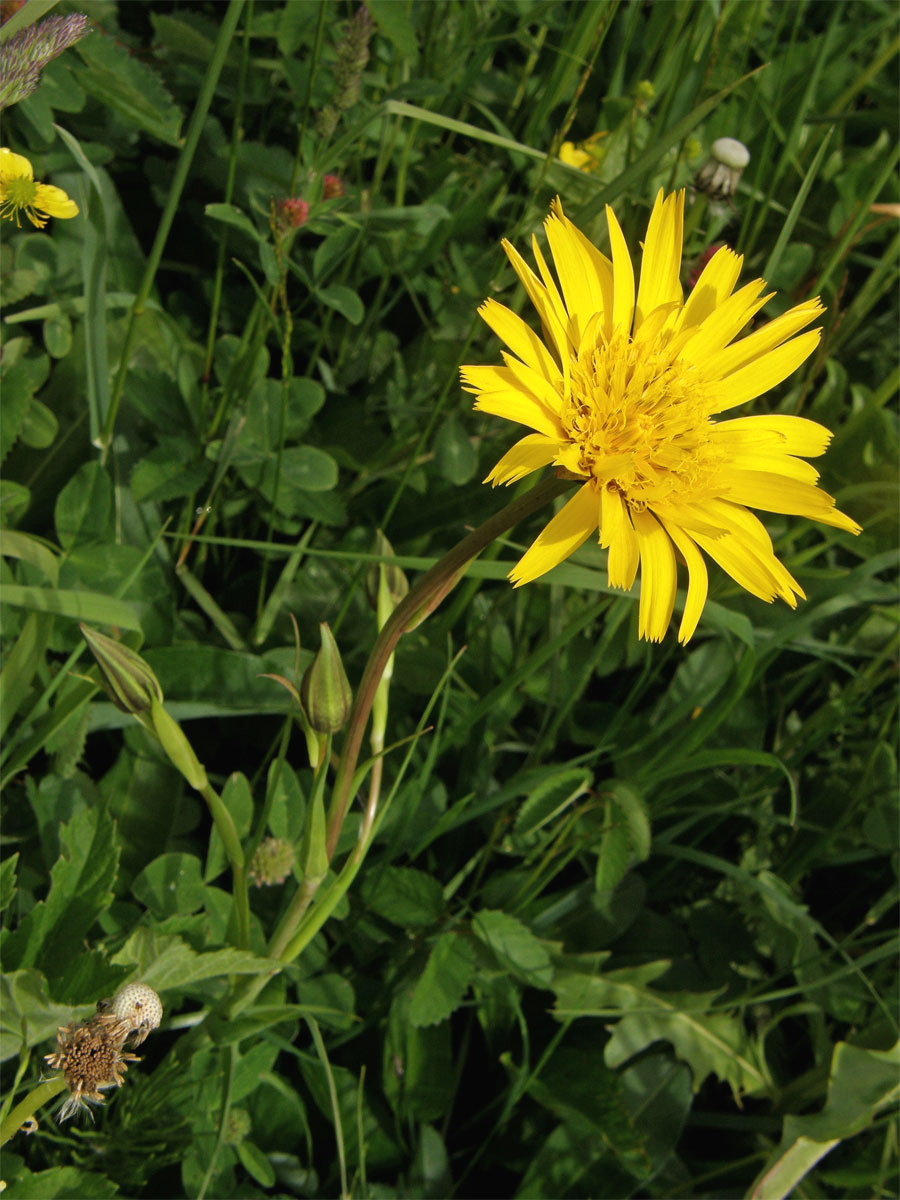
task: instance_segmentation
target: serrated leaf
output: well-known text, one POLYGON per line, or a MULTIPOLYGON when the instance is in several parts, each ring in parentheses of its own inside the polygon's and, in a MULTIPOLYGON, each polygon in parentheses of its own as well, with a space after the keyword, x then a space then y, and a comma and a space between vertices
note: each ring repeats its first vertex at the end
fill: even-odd
POLYGON ((113 823, 105 811, 80 807, 60 832, 60 857, 52 868, 50 889, 46 899, 35 906, 5 945, 6 962, 21 967, 38 966, 50 980, 64 978, 68 966, 83 950, 83 940, 96 919, 113 901, 112 885, 117 871, 118 850, 115 844, 113 823))
POLYGON ((61 1166, 33 1173, 26 1169, 16 1177, 4 1193, 8 1200, 57 1200, 61 1197, 90 1197, 94 1200, 107 1200, 120 1195, 118 1186, 105 1176, 73 1166, 61 1166))
POLYGON ((405 926, 429 925, 439 919, 445 908, 441 885, 435 878, 421 871, 411 868, 388 867, 366 876, 360 889, 362 902, 366 909, 398 925, 405 926))
POLYGON ((758 1092, 768 1086, 767 1072, 758 1047, 752 1043, 740 1018, 714 1010, 716 993, 665 992, 651 990, 649 983, 668 969, 668 961, 656 962, 596 975, 558 971, 552 986, 557 998, 554 1013, 560 1019, 597 1016, 606 1022, 618 1015, 619 1019, 605 1048, 605 1060, 610 1067, 617 1067, 658 1040, 670 1042, 677 1056, 691 1066, 695 1092, 710 1073, 730 1085, 736 1094, 758 1092))
POLYGON ((452 931, 447 931, 440 936, 434 945, 411 998, 409 1014, 412 1024, 419 1027, 436 1024, 446 1019, 459 1005, 477 973, 477 957, 472 946, 463 935, 452 931))
POLYGON ((129 53, 125 46, 96 31, 93 35, 77 44, 76 50, 86 66, 77 72, 78 81, 85 90, 113 108, 139 128, 172 146, 178 146, 182 115, 156 73, 144 63, 129 53))
POLYGON ((95 1008, 94 1004, 75 1011, 70 1005, 57 1004, 49 998, 46 980, 34 967, 5 973, 0 978, 0 1060, 6 1060, 26 1048, 32 1047, 55 1035, 58 1027, 80 1017, 86 1016, 95 1008))
POLYGON ((3 861, 0 865, 0 911, 2 911, 10 904, 16 893, 16 870, 19 854, 15 852, 3 861))
POLYGON ((500 961, 528 984, 539 987, 549 987, 553 974, 549 952, 545 946, 521 921, 502 911, 496 910, 484 910, 473 918, 472 930, 494 953, 500 961))
POLYGON ((560 770, 554 767, 532 788, 518 810, 514 828, 517 835, 524 836, 537 832, 540 828, 565 809, 591 786, 594 777, 589 770, 581 768, 560 770))
POLYGON ((122 948, 111 960, 115 964, 132 965, 132 979, 144 981, 159 992, 175 988, 184 988, 207 979, 223 977, 229 974, 249 974, 270 973, 282 964, 233 947, 200 953, 195 951, 176 935, 160 933, 143 925, 133 933, 122 948))
POLYGON ((3 374, 2 380, 3 402, 3 420, 0 424, 0 464, 4 460, 18 438, 23 427, 33 392, 33 388, 28 375, 21 364, 17 363, 3 374))

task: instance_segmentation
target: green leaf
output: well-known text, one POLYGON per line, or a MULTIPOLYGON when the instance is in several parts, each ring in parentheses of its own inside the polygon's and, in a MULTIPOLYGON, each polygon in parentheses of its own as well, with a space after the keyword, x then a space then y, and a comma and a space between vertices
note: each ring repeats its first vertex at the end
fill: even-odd
POLYGON ((595 888, 598 893, 610 893, 616 888, 626 874, 630 857, 630 845, 629 836, 622 811, 614 801, 610 799, 606 803, 604 818, 604 829, 597 861, 595 877, 595 888))
POLYGON ((12 901, 16 892, 16 868, 20 853, 16 852, 0 862, 0 911, 4 910, 12 901))
POLYGON ((438 469, 443 478, 456 486, 460 486, 470 481, 477 470, 478 460, 474 446, 457 418, 452 415, 447 417, 440 427, 436 435, 434 445, 435 458, 438 469))
POLYGON ((265 1154, 251 1142, 243 1140, 235 1144, 235 1150, 244 1168, 259 1185, 265 1188, 272 1187, 276 1181, 276 1175, 274 1169, 265 1154))
POLYGON ((317 289, 315 294, 324 305, 337 311, 353 325, 357 325, 362 322, 365 311, 364 306, 358 294, 350 288, 344 285, 336 284, 330 286, 317 289))
POLYGON ((879 1112, 895 1104, 900 1096, 900 1041, 888 1051, 875 1051, 840 1042, 835 1046, 831 1064, 826 1103, 822 1111, 808 1116, 785 1116, 781 1142, 748 1194, 749 1200, 782 1200, 792 1192, 808 1172, 843 1139, 854 1136, 869 1126, 879 1112))
POLYGON ((140 926, 128 939, 124 946, 111 960, 114 964, 133 965, 132 978, 147 983, 160 993, 173 988, 182 989, 196 983, 233 974, 268 974, 282 965, 269 959, 260 957, 248 951, 228 948, 199 953, 195 951, 176 935, 160 933, 146 926, 140 926))
POLYGON ((5 973, 0 978, 0 1060, 5 1060, 54 1036, 59 1026, 88 1015, 95 1009, 94 1003, 74 1011, 71 1005, 56 1003, 49 998, 46 980, 34 967, 5 973))
POLYGON ((32 398, 21 426, 20 433, 21 440, 28 446, 35 449, 44 449, 50 446, 56 438, 58 431, 58 421, 49 408, 36 399, 32 398))
POLYGON ((198 858, 190 854, 174 852, 157 856, 133 881, 131 888, 133 896, 156 915, 163 918, 177 914, 184 915, 201 910, 204 902, 204 886, 200 862, 198 858))
POLYGON ((410 1004, 410 1019, 413 1025, 418 1027, 436 1024, 446 1019, 459 1005, 477 973, 477 956, 472 945, 463 934, 448 930, 440 936, 433 946, 423 972, 415 987, 410 1004))
POLYGON ((3 404, 3 420, 0 424, 0 463, 4 460, 21 433, 34 390, 28 373, 22 363, 17 363, 4 372, 2 378, 3 404))
POLYGON ((554 1013, 561 1020, 590 1016, 609 1022, 611 1017, 620 1016, 605 1049, 606 1063, 616 1068, 660 1039, 671 1043, 677 1056, 691 1066, 695 1092, 710 1073, 730 1085, 736 1094, 759 1092, 770 1084, 759 1046, 753 1043, 739 1018, 713 1010, 715 993, 665 992, 652 990, 647 984, 667 970, 670 963, 662 961, 614 970, 600 976, 558 971, 552 986, 557 998, 554 1013))
POLYGON ((539 987, 549 987, 554 973, 547 948, 521 921, 500 910, 484 910, 474 916, 472 927, 474 932, 494 953, 503 965, 528 984, 539 987))
POLYGON ((593 774, 585 768, 566 769, 560 770, 557 766, 542 771, 538 784, 531 787, 526 798, 518 809, 514 828, 517 835, 526 836, 533 834, 572 804, 576 798, 589 789, 593 781, 593 774))
POLYGON ((371 872, 364 878, 360 891, 361 901, 367 910, 400 926, 430 926, 441 917, 445 910, 442 888, 437 880, 424 872, 411 868, 389 867, 371 872))
POLYGON ((247 215, 235 205, 223 203, 210 203, 205 205, 204 211, 207 216, 238 230, 247 235, 256 243, 264 240, 262 235, 247 215))
POLYGON ((85 90, 118 112, 134 125, 169 145, 179 146, 181 114, 155 72, 137 57, 132 55, 124 45, 95 30, 92 36, 79 42, 75 50, 85 64, 85 68, 77 72, 78 81, 85 90))
POLYGON ((70 318, 66 313, 62 313, 57 316, 49 317, 44 321, 42 329, 44 344, 51 357, 59 359, 64 358, 70 351, 72 347, 72 323, 70 318))
POLYGON ((113 822, 103 810, 83 807, 76 809, 71 819, 60 831, 60 857, 51 869, 51 881, 48 896, 30 911, 18 930, 8 938, 5 949, 6 962, 21 967, 38 966, 50 980, 64 978, 68 966, 83 950, 83 940, 99 915, 112 903, 112 887, 117 871, 118 850, 115 844, 113 822))
POLYGON ((392 42, 399 52, 402 58, 415 62, 418 58, 418 46, 415 32, 404 7, 391 0, 372 0, 367 6, 380 32, 392 42))
POLYGON ((94 1200, 107 1200, 120 1194, 118 1186, 105 1176, 73 1166, 61 1166, 33 1173, 26 1169, 14 1181, 4 1193, 10 1200, 57 1200, 61 1197, 90 1197, 94 1200))
POLYGON ((10 584, 0 586, 0 600, 4 604, 22 608, 35 612, 53 613, 70 619, 94 624, 119 626, 129 630, 141 630, 142 626, 133 604, 103 594, 81 590, 41 588, 10 584))
POLYGON ((104 539, 111 532, 110 525, 113 498, 111 482, 107 473, 99 462, 91 460, 82 464, 58 495, 55 507, 55 525, 59 542, 64 548, 69 549, 78 544, 104 539))
POLYGON ((303 510, 297 508, 299 497, 305 492, 329 491, 337 485, 338 469, 335 460, 326 452, 311 446, 297 446, 286 449, 281 458, 280 471, 277 471, 277 461, 274 456, 269 456, 261 473, 255 468, 255 483, 268 501, 273 502, 275 491, 276 470, 278 479, 277 497, 274 501, 277 508, 288 516, 296 515, 303 510))

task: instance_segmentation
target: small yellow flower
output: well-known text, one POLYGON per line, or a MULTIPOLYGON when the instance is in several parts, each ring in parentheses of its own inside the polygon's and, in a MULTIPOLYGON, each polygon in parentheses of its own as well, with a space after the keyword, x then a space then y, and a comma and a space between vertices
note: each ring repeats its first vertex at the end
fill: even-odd
POLYGON ((565 142, 560 147, 558 156, 560 161, 565 164, 587 173, 591 173, 597 170, 603 158, 603 148, 598 144, 602 138, 607 136, 606 131, 601 131, 594 134, 584 141, 579 143, 565 142))
POLYGON ((42 228, 46 223, 46 217, 65 219, 73 218, 80 212, 77 204, 69 198, 65 192, 56 186, 34 182, 32 165, 28 159, 0 146, 0 217, 15 221, 19 226, 19 212, 23 210, 35 227, 42 228))
POLYGON ((533 430, 502 457, 485 482, 509 484, 548 464, 582 484, 509 574, 517 586, 538 578, 564 560, 594 534, 607 550, 609 586, 630 590, 641 565, 639 636, 659 642, 669 625, 675 602, 678 560, 688 567, 688 589, 678 640, 686 643, 694 633, 708 594, 704 551, 742 587, 768 603, 780 596, 793 608, 803 590, 775 556, 769 534, 749 508, 801 516, 857 534, 860 528, 816 484, 819 473, 800 457, 822 455, 832 434, 806 418, 777 414, 714 419, 777 386, 808 358, 820 341, 820 329, 795 335, 824 311, 818 298, 803 302, 738 341, 736 337, 768 300, 760 278, 735 291, 743 259, 725 246, 709 260, 686 302, 680 285, 684 192, 665 197, 660 189, 648 225, 637 289, 629 250, 611 207, 606 209, 612 256, 608 259, 569 221, 557 199, 545 226, 559 282, 552 275, 534 238, 538 278, 508 241, 503 246, 542 322, 543 339, 509 309, 489 298, 478 312, 510 349, 503 366, 463 366, 463 386, 477 396, 475 407, 533 430))

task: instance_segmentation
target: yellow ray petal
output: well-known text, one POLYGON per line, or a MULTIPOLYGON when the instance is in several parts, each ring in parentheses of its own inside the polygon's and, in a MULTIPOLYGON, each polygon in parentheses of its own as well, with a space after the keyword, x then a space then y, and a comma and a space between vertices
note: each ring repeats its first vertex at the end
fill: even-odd
POLYGON ((568 557, 586 541, 589 536, 597 530, 599 518, 599 499, 593 483, 589 481, 580 488, 558 513, 554 516, 522 558, 510 572, 509 577, 517 587, 543 575, 568 557))
POLYGON ((566 309, 566 305, 560 293, 553 275, 543 255, 536 236, 532 234, 532 249, 539 272, 551 304, 561 327, 565 332, 567 340, 566 347, 569 352, 579 341, 576 317, 566 309))
POLYGON ((568 387, 569 369, 569 345, 565 329, 557 313, 554 303, 546 289, 508 240, 504 239, 502 244, 512 266, 523 285, 545 328, 553 342, 557 364, 562 370, 566 387, 568 387))
POLYGON ((564 213, 561 202, 557 196, 552 207, 575 241, 584 259, 595 312, 606 314, 611 313, 613 300, 613 269, 611 261, 594 246, 591 242, 564 213))
POLYGON ((79 214, 79 207, 63 190, 53 185, 45 184, 37 184, 34 204, 37 208, 48 215, 60 219, 68 219, 73 218, 79 214))
POLYGON ((0 147, 0 183, 5 183, 12 179, 23 178, 29 180, 33 180, 33 170, 32 165, 28 159, 11 151, 5 147, 0 147))
POLYGON ((724 348, 775 293, 759 297, 765 285, 763 280, 759 279, 749 283, 721 303, 714 312, 708 315, 682 347, 680 357, 685 361, 696 364, 705 364, 709 357, 724 348))
POLYGON ((700 547, 747 592, 770 604, 779 592, 776 582, 759 557, 760 550, 751 542, 744 542, 730 534, 718 539, 709 539, 701 534, 695 534, 695 539, 700 547))
POLYGON ((546 380, 544 376, 505 352, 501 353, 507 367, 518 386, 535 396, 553 412, 560 412, 561 400, 558 390, 546 380))
POLYGON ((784 453, 806 457, 816 457, 824 453, 832 437, 831 431, 816 422, 801 417, 779 414, 771 414, 737 418, 713 424, 710 437, 726 446, 737 446, 742 450, 749 449, 770 452, 780 451, 784 453))
POLYGON ((708 591, 708 573, 703 557, 692 538, 682 529, 675 524, 665 523, 664 527, 684 559, 688 570, 689 581, 682 619, 679 630, 678 639, 681 644, 686 644, 692 637, 706 602, 708 591))
POLYGON ((609 548, 608 561, 608 580, 611 587, 629 590, 633 585, 639 561, 638 543, 627 507, 616 489, 605 488, 602 492, 602 503, 600 545, 609 548))
POLYGON ((742 404, 763 394, 783 381, 805 361, 817 346, 821 336, 821 329, 816 329, 805 333, 763 355, 726 378, 715 383, 715 392, 718 398, 712 412, 721 412, 742 404))
POLYGON ((717 379, 729 376, 742 367, 753 362, 772 349, 780 345, 824 312, 824 306, 816 299, 795 307, 749 335, 713 354, 705 361, 704 366, 708 378, 717 379))
POLYGON ((613 295, 612 326, 604 328, 605 336, 610 337, 614 329, 627 333, 631 331, 634 313, 634 272, 627 245, 617 219, 611 207, 607 204, 606 209, 613 263, 613 295))
POLYGON ((739 277, 744 258, 723 245, 705 266, 694 288, 685 303, 678 326, 678 330, 687 329, 700 324, 730 296, 739 277))
POLYGON ((484 481, 493 485, 508 485, 519 480, 537 469, 554 461, 559 448, 558 443, 542 434, 534 433, 522 438, 502 456, 484 481))
POLYGON ((677 578, 674 550, 672 542, 662 525, 647 511, 633 513, 632 518, 641 561, 641 579, 639 625, 639 637, 656 642, 661 641, 668 627, 674 606, 677 578))
POLYGON ((663 199, 663 193, 660 189, 649 222, 643 252, 634 326, 638 328, 647 315, 660 305, 675 301, 682 304, 683 296, 679 279, 682 251, 684 195, 683 189, 663 199))
POLYGON ((729 470, 734 469, 771 473, 800 481, 814 486, 819 478, 819 472, 810 464, 801 459, 785 454, 762 453, 749 450, 740 450, 732 453, 729 457, 729 470))
POLYGON ((545 229, 562 290, 566 308, 571 319, 573 340, 577 346, 588 322, 597 310, 592 284, 596 287, 596 279, 591 279, 586 260, 576 240, 558 217, 551 215, 544 222, 545 229))
POLYGON ((474 403, 474 408, 524 425, 557 441, 562 441, 563 434, 558 422, 549 411, 534 398, 521 391, 481 393, 474 403))
POLYGON ((729 473, 723 483, 722 492, 724 496, 738 504, 771 512, 801 516, 854 533, 859 533, 862 527, 834 507, 834 498, 820 489, 808 484, 768 473, 736 470, 729 473))
POLYGON ((561 379, 561 374, 552 356, 539 337, 520 317, 505 306, 490 298, 478 308, 478 313, 498 337, 525 363, 540 373, 552 384, 557 384, 561 379))

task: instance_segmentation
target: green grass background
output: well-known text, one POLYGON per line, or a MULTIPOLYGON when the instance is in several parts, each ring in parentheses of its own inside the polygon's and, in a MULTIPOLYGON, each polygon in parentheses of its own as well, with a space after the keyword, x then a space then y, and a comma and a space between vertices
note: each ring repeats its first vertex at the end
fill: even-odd
MULTIPOLYGON (((355 7, 337 2, 87 3, 53 8, 88 13, 94 32, 46 68, 39 91, 4 113, 3 141, 78 200, 83 216, 38 232, 4 223, 2 234, 3 675, 3 1088, 7 1106, 37 1082, 57 1029, 137 973, 161 992, 167 1017, 95 1124, 55 1126, 48 1111, 4 1153, 5 1196, 877 1197, 897 1195, 897 686, 898 16, 888 0, 629 0, 369 0, 374 31, 357 98, 324 137, 320 115, 338 96, 337 49, 355 7), (306 665, 327 619, 355 683, 377 630, 362 582, 382 528, 411 580, 509 498, 479 482, 511 441, 510 426, 472 413, 458 382, 459 363, 497 361, 499 347, 474 310, 490 294, 532 318, 498 243, 506 235, 524 249, 557 193, 576 222, 603 247, 607 201, 636 247, 657 188, 687 186, 718 136, 744 140, 752 159, 728 211, 702 213, 685 246, 685 267, 720 240, 745 254, 744 281, 761 274, 778 290, 767 317, 817 293, 827 305, 821 347, 798 374, 752 409, 801 413, 834 429, 821 483, 865 529, 859 539, 797 519, 766 518, 778 551, 810 597, 796 611, 755 601, 712 567, 710 601, 689 647, 638 642, 636 597, 607 589, 603 551, 589 544, 548 578, 513 592, 504 574, 547 517, 542 514, 491 546, 435 615, 401 641, 390 694, 389 744, 430 728, 384 763, 390 807, 354 889, 308 948, 215 1043, 184 1051, 186 1034, 247 963, 229 945, 230 875, 205 809, 142 729, 92 684, 77 620, 120 632, 144 654, 244 836, 299 837, 312 781, 288 694, 263 674, 288 676, 306 665), (605 130, 603 162, 591 177, 553 161, 558 144, 605 130), (272 204, 293 194, 309 201, 309 221, 285 239, 272 236, 272 204), (322 198, 325 172, 343 180, 343 198, 322 198)), ((259 953, 289 896, 290 885, 253 891, 251 949, 259 953)))

